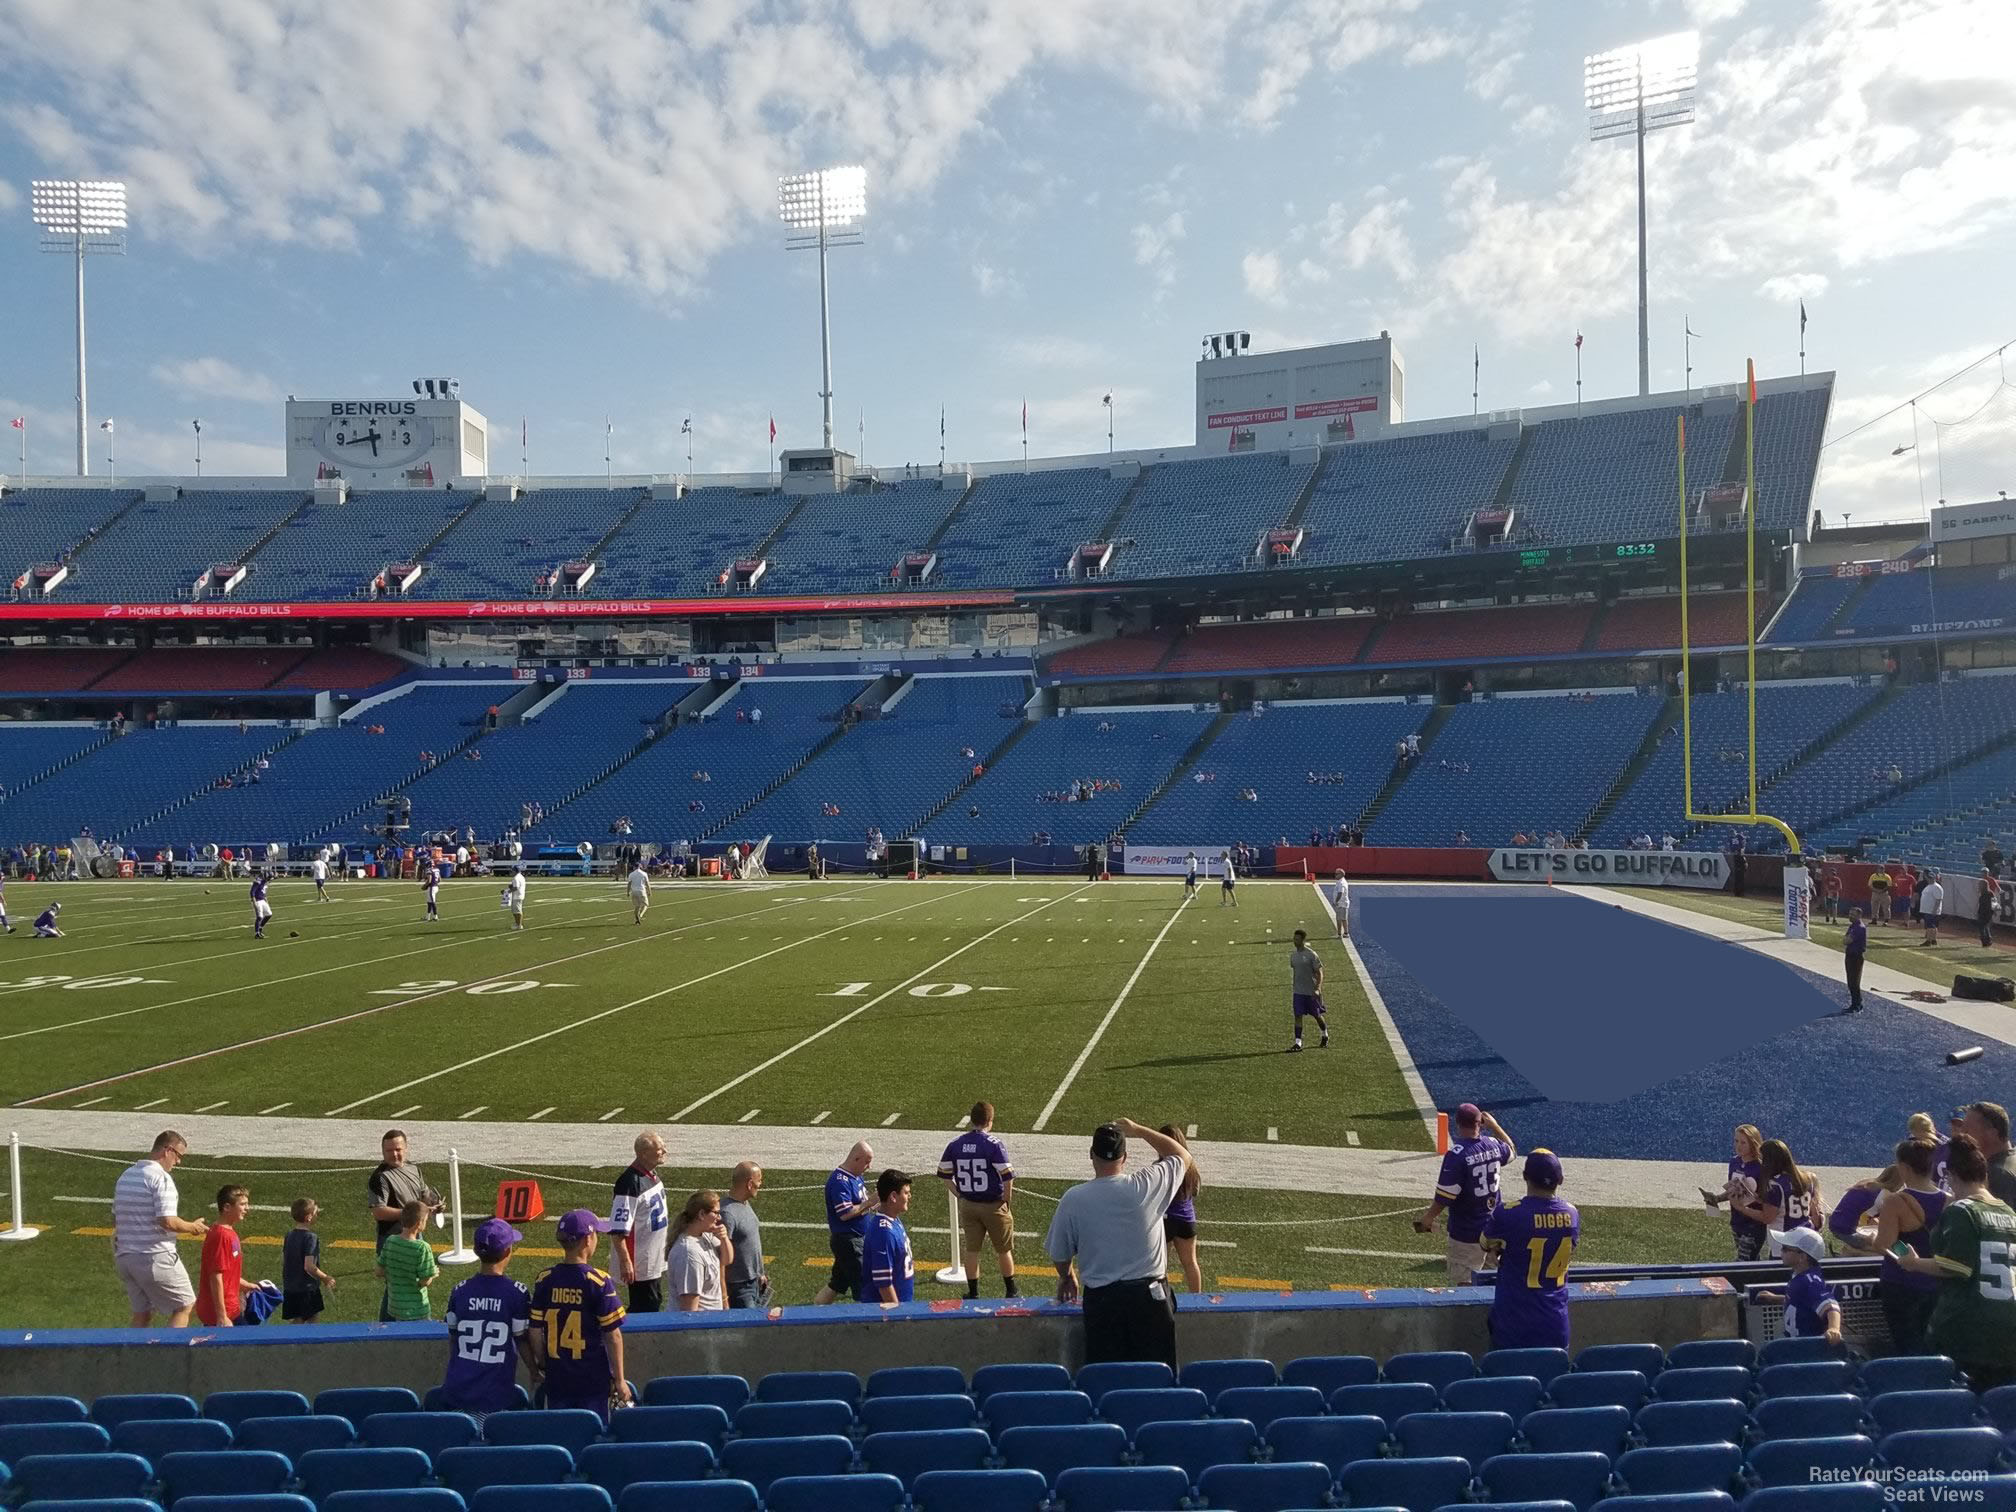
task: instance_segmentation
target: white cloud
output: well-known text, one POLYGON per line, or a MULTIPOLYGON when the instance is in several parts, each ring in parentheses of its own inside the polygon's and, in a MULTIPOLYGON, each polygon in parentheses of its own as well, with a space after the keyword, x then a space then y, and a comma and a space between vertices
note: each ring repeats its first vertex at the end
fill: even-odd
POLYGON ((1281 259, 1273 252, 1249 252, 1242 258, 1241 269, 1246 290, 1251 296, 1269 303, 1281 303, 1283 298, 1283 273, 1281 259))
POLYGON ((220 357, 203 356, 156 363, 151 370, 152 378, 178 398, 210 397, 264 404, 280 400, 284 391, 276 381, 262 374, 247 371, 220 357))
POLYGON ((978 291, 984 299, 1019 292, 1020 284, 1012 275, 981 259, 972 264, 971 273, 978 291))
POLYGON ((1761 297, 1780 303, 1788 303, 1823 294, 1829 286, 1829 279, 1823 274, 1808 272, 1775 276, 1764 281, 1757 291, 1761 297))
POLYGON ((1177 273, 1173 249, 1185 239, 1186 231, 1182 211, 1172 211, 1167 217, 1156 223, 1140 222, 1131 229, 1135 265, 1149 270, 1154 282, 1156 297, 1161 299, 1173 286, 1177 273))
POLYGON ((17 207, 21 201, 20 193, 13 185, 0 179, 0 210, 8 210, 17 207))
POLYGON ((1109 355, 1105 348, 1081 338, 1065 335, 1013 337, 1000 347, 1001 355, 1013 362, 1034 367, 1053 368, 1087 368, 1109 360, 1109 355))

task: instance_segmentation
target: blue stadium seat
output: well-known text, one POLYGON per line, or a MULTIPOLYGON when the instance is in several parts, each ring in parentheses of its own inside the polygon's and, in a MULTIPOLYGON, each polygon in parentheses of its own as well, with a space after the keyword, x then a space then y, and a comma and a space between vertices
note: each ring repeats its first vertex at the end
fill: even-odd
POLYGON ((739 1376, 720 1374, 657 1377, 645 1383, 641 1405, 656 1406, 710 1404, 719 1408, 730 1417, 752 1397, 748 1382, 739 1376))
POLYGON ((1718 1490, 1639 1495, 1631 1494, 1609 1496, 1596 1504, 1595 1512, 1735 1512, 1736 1501, 1727 1491, 1718 1490))
POLYGON ((1574 1368, 1566 1349, 1539 1347, 1510 1349, 1494 1349, 1485 1354, 1479 1363, 1482 1375, 1489 1377, 1507 1377, 1532 1376, 1546 1383, 1574 1368))
POLYGON ((1202 1421, 1164 1421, 1144 1425, 1135 1440, 1135 1448, 1141 1463, 1174 1466, 1184 1471, 1194 1484, 1201 1484, 1202 1473, 1212 1465, 1244 1463, 1252 1461, 1261 1436, 1252 1422, 1237 1418, 1219 1418, 1202 1421))
POLYGON ((1083 1467, 1065 1470, 1054 1485, 1058 1503, 1074 1512, 1180 1512, 1190 1492, 1189 1479, 1181 1470, 1170 1466, 1126 1466, 1122 1467, 1083 1467))
POLYGON ((1653 1384, 1654 1395, 1660 1400, 1749 1399, 1751 1388, 1750 1372, 1738 1366, 1670 1368, 1663 1370, 1653 1384))
POLYGON ((294 1465, 302 1491, 321 1507, 335 1494, 402 1490, 422 1487, 431 1475, 433 1466, 425 1452, 412 1446, 308 1451, 294 1465))
POLYGON ((1739 1444, 1744 1443, 1750 1416, 1742 1403, 1726 1399, 1651 1403, 1640 1409, 1635 1420, 1636 1432, 1650 1446, 1660 1446, 1726 1442, 1739 1444))
POLYGON ((1327 1400, 1340 1387, 1372 1385, 1379 1380, 1378 1362, 1372 1357, 1361 1355, 1304 1356, 1288 1362, 1281 1370, 1281 1384, 1313 1386, 1322 1392, 1327 1400))
POLYGON ((1370 1416, 1336 1417, 1337 1416, 1276 1418, 1265 1436, 1271 1459, 1282 1461, 1319 1461, 1330 1466, 1334 1477, 1341 1477, 1344 1467, 1359 1460, 1377 1458, 1383 1453, 1390 1435, 1383 1420, 1370 1416))
POLYGON ((1469 1353, 1461 1351, 1425 1351, 1396 1354, 1387 1360, 1382 1373, 1384 1380, 1397 1383, 1426 1382, 1440 1392, 1454 1381, 1469 1378, 1479 1373, 1477 1362, 1469 1353))
POLYGON ((918 1395, 873 1396, 871 1376, 871 1393, 862 1403, 859 1412, 860 1429, 864 1435, 880 1432, 972 1427, 977 1422, 978 1411, 972 1398, 964 1394, 943 1393, 918 1395))
POLYGON ((920 1475, 911 1487, 911 1502, 919 1512, 1041 1512, 1049 1497, 1044 1477, 1032 1470, 1002 1469, 932 1470, 920 1475))
POLYGON ((1327 1499, 1331 1484, 1329 1467, 1318 1463, 1277 1462, 1265 1464, 1219 1464, 1205 1470, 1198 1486, 1208 1506, 1235 1512, 1282 1512, 1286 1509, 1318 1507, 1327 1499))
POLYGON ((895 1475, 908 1489, 920 1474, 933 1470, 971 1470, 983 1468, 992 1454, 992 1445, 986 1431, 976 1428, 887 1433, 874 1434, 861 1441, 860 1458, 870 1472, 895 1475))
POLYGON ((620 1496, 625 1488, 638 1482, 694 1480, 707 1478, 717 1466, 714 1448, 697 1441, 678 1442, 631 1442, 590 1444, 575 1454, 576 1468, 581 1477, 604 1488, 613 1497, 620 1496))
POLYGON ((732 1440, 721 1449, 721 1474, 726 1478, 750 1482, 762 1494, 773 1480, 787 1476, 844 1474, 851 1468, 855 1450, 850 1440, 840 1436, 817 1436, 808 1438, 732 1440))
POLYGON ((1382 1383, 1341 1387, 1331 1393, 1328 1402, 1329 1412, 1338 1416, 1371 1415, 1381 1417, 1390 1428, 1408 1413, 1437 1410, 1439 1398, 1435 1387, 1425 1382, 1405 1383, 1382 1383))
POLYGON ((1234 1387, 1264 1387, 1279 1384, 1278 1373, 1270 1360, 1256 1358, 1239 1358, 1195 1361, 1183 1366, 1178 1375, 1179 1386, 1200 1390, 1207 1399, 1214 1400, 1222 1391, 1234 1387))
POLYGON ((1965 1384, 1952 1359, 1941 1355, 1914 1356, 1898 1356, 1872 1360, 1862 1366, 1857 1388, 1864 1397, 1873 1398, 1892 1393, 1943 1390, 1965 1384))
MULTIPOLYGON (((421 1411, 431 1413, 457 1410, 448 1406, 444 1388, 438 1386, 427 1390, 421 1401, 421 1411)), ((500 1410, 529 1410, 535 1405, 532 1396, 525 1386, 514 1384, 511 1390, 511 1400, 508 1407, 500 1410)))
POLYGON ((1574 1367, 1577 1372, 1604 1372, 1626 1370, 1637 1371, 1649 1380, 1657 1376, 1666 1368, 1667 1362, 1663 1351, 1655 1344, 1628 1343, 1587 1346, 1575 1356, 1574 1367))
POLYGON ((1891 1469, 1914 1471, 1991 1471, 2003 1468, 2005 1445, 2001 1434, 1986 1426, 1910 1430, 1888 1434, 1877 1443, 1880 1462, 1891 1469))
POLYGON ((82 1401, 72 1397, 57 1395, 23 1395, 19 1396, 0 1396, 0 1426, 36 1423, 83 1422, 88 1420, 88 1413, 82 1401))
POLYGON ((1176 1386, 1174 1373, 1161 1362, 1139 1362, 1103 1362, 1086 1365, 1080 1369, 1075 1379, 1076 1388, 1090 1396, 1097 1407, 1106 1392, 1118 1389, 1141 1389, 1176 1386))
POLYGON ((1666 1353, 1667 1368, 1693 1368, 1736 1365, 1747 1369, 1754 1367, 1757 1357, 1757 1347, 1747 1339, 1706 1339, 1685 1341, 1676 1345, 1666 1353))
POLYGON ((1994 1387, 1980 1397, 1982 1407, 1988 1418, 1998 1429, 2006 1433, 2016 1430, 2016 1384, 1994 1387))
POLYGON ((861 1400, 862 1388, 859 1376, 843 1371, 787 1371, 769 1373, 758 1382, 755 1397, 756 1401, 770 1403, 834 1400, 843 1401, 852 1409, 861 1400))
POLYGON ((604 1422, 598 1413, 582 1408, 492 1412, 485 1417, 481 1430, 483 1443, 493 1445, 556 1444, 574 1455, 603 1436, 604 1422))
POLYGON ((883 1368, 873 1371, 867 1378, 865 1389, 866 1399, 895 1396, 964 1395, 967 1391, 967 1380, 958 1368, 948 1365, 921 1365, 883 1368))
POLYGON ((97 1423, 72 1421, 0 1425, 0 1462, 15 1464, 32 1454, 84 1454, 100 1452, 112 1447, 110 1432, 97 1423))
POLYGON ((1396 1506, 1411 1512, 1425 1512, 1465 1501, 1475 1472, 1468 1462, 1459 1457, 1416 1459, 1366 1459, 1347 1465, 1338 1478, 1349 1504, 1355 1507, 1396 1506))
POLYGON ((1816 1484, 1792 1484, 1754 1489, 1742 1502, 1742 1512, 1880 1512, 1888 1505, 1883 1487, 1871 1481, 1842 1481, 1816 1484))
POLYGON ((1634 1413, 1646 1400, 1651 1390, 1651 1384, 1645 1374, 1635 1368, 1604 1371, 1577 1371, 1556 1378, 1547 1388, 1548 1399, 1559 1408, 1573 1408, 1614 1405, 1634 1413))
POLYGON ((1813 1483, 1823 1475, 1860 1475, 1875 1462, 1875 1444, 1866 1436, 1857 1434, 1809 1438, 1771 1439, 1751 1447, 1746 1463, 1754 1481, 1764 1486, 1805 1486, 1813 1483))
POLYGON ((1784 1364, 1840 1360, 1844 1355, 1844 1347, 1829 1342, 1824 1336, 1807 1337, 1783 1337, 1769 1341, 1761 1349, 1758 1362, 1761 1368, 1784 1364))
POLYGON ((978 1367, 971 1378, 970 1393, 984 1410, 990 1397, 1005 1392, 1068 1391, 1074 1389, 1070 1373, 1064 1366, 1052 1363, 1003 1363, 978 1367))
POLYGON ((1860 1397, 1843 1393, 1828 1396, 1775 1398, 1758 1402, 1751 1413, 1759 1435, 1764 1440, 1824 1438, 1860 1434, 1866 1424, 1866 1408, 1860 1397))
MULTIPOLYGON (((170 1452, 232 1448, 236 1436, 229 1425, 213 1419, 140 1419, 121 1421, 112 1431, 110 1447, 115 1450, 139 1455, 152 1463, 170 1452)), ((249 1445, 246 1447, 274 1447, 269 1445, 249 1445)))
POLYGON ((987 1422, 995 1433, 1017 1426, 1064 1425, 1090 1422, 1095 1414, 1091 1397, 1075 1389, 1056 1390, 999 1390, 984 1400, 983 1409, 987 1422))
POLYGON ((115 1497, 86 1499, 48 1499, 22 1504, 24 1508, 33 1506, 34 1512, 160 1512, 159 1503, 143 1497, 115 1497))
POLYGON ((360 1441, 370 1447, 413 1447, 421 1450, 438 1466, 442 1454, 449 1450, 477 1444, 480 1431, 473 1417, 459 1412, 372 1413, 360 1427, 360 1441))
POLYGON ((13 1463, 9 1494, 22 1503, 46 1500, 71 1500, 138 1497, 155 1477, 149 1462, 134 1454, 106 1451, 81 1454, 34 1454, 13 1463))
POLYGON ((621 1442, 651 1442, 694 1441, 706 1443, 717 1452, 727 1439, 731 1428, 729 1415, 719 1406, 708 1402, 678 1405, 652 1405, 638 1406, 613 1415, 610 1424, 611 1437, 621 1442))
POLYGON ((147 1393, 143 1394, 113 1394, 96 1398, 90 1408, 90 1420, 110 1429, 121 1422, 137 1418, 161 1419, 180 1418, 195 1418, 201 1415, 194 1399, 186 1395, 147 1393))
POLYGON ((598 1486, 580 1483, 557 1485, 527 1486, 522 1485, 486 1486, 478 1490, 468 1500, 469 1512, 613 1512, 613 1503, 607 1491, 598 1486))
POLYGON ((1281 1417, 1321 1415, 1326 1405, 1320 1392, 1312 1387, 1275 1386, 1271 1387, 1234 1387, 1221 1392, 1214 1404, 1214 1411, 1221 1417, 1240 1418, 1252 1422, 1262 1434, 1274 1420, 1281 1417))
POLYGON ((1532 1449, 1541 1453, 1597 1452, 1611 1458, 1621 1453, 1631 1431, 1632 1414, 1621 1406, 1609 1404, 1591 1407, 1543 1409, 1530 1414, 1520 1423, 1520 1434, 1532 1449))
POLYGON ((1141 1426, 1151 1422, 1200 1419, 1210 1416, 1210 1405, 1205 1392, 1194 1388, 1166 1387, 1141 1389, 1123 1388, 1107 1392, 1098 1404, 1098 1414, 1101 1420, 1117 1424, 1125 1430, 1130 1440, 1135 1439, 1141 1426))
POLYGON ((365 1418, 377 1412, 421 1411, 420 1399, 411 1390, 401 1387, 351 1387, 347 1388, 331 1388, 318 1393, 313 1400, 313 1411, 319 1415, 334 1415, 346 1418, 360 1431, 365 1418))
POLYGON ((1037 1469, 1053 1487, 1062 1471, 1078 1466, 1105 1467, 1121 1465, 1128 1447, 1126 1432, 1112 1423, 1090 1423, 1066 1426, 1037 1426, 1010 1428, 996 1438, 997 1455, 1005 1467, 1037 1469))
POLYGON ((904 1484, 892 1475, 868 1473, 836 1476, 789 1476, 773 1481, 764 1497, 765 1512, 901 1512, 907 1502, 904 1484))
POLYGON ((1967 1388, 1895 1390, 1871 1397, 1867 1404, 1868 1414, 1879 1436, 1914 1429, 1978 1426, 1985 1421, 1979 1400, 1967 1388))
POLYGON ((1570 1502, 1581 1512, 1587 1512, 1608 1490, 1610 1459, 1596 1452, 1501 1454, 1485 1462, 1478 1474, 1492 1501, 1560 1500, 1570 1502))
POLYGON ((854 1422, 854 1410, 847 1402, 838 1400, 797 1400, 793 1401, 751 1402, 735 1413, 734 1430, 739 1438, 781 1438, 850 1433, 854 1422))
POLYGON ((618 1502, 618 1512, 759 1512, 761 1498, 757 1487, 747 1481, 725 1479, 693 1482, 664 1482, 644 1483, 628 1488, 618 1502))
MULTIPOLYGON (((1532 1501, 1493 1503, 1494 1512, 1575 1512, 1574 1504, 1561 1500, 1547 1500, 1545 1501, 1532 1501)), ((1453 1509, 1445 1508, 1441 1512, 1453 1512, 1453 1509)))
POLYGON ((1442 1412, 1407 1415, 1396 1426, 1394 1436, 1402 1456, 1412 1458, 1460 1457, 1479 1468, 1486 1460, 1509 1450, 1518 1427, 1508 1414, 1497 1412, 1442 1412))
POLYGON ((1978 1499, 1964 1504, 1981 1512, 2016 1512, 2016 1473, 2002 1473, 1968 1480, 1964 1485, 1952 1488, 1968 1495, 1978 1494, 1978 1499))
POLYGON ((443 1487, 422 1487, 338 1490, 319 1503, 318 1512, 465 1512, 466 1504, 458 1493, 443 1487))
POLYGON ((476 1444, 446 1449, 435 1456, 435 1470, 441 1482, 468 1498, 486 1486, 556 1486, 569 1478, 574 1468, 571 1454, 557 1445, 502 1445, 476 1444))
POLYGON ((243 1493, 202 1494, 182 1497, 175 1502, 176 1512, 315 1512, 314 1504, 301 1495, 285 1492, 243 1493))
POLYGON ((1757 1387, 1762 1397, 1835 1395, 1853 1390, 1855 1378, 1854 1367, 1847 1360, 1827 1360, 1765 1365, 1757 1375, 1757 1387))
POLYGON ((1714 1444, 1644 1447, 1629 1450, 1616 1460, 1613 1473, 1623 1493, 1636 1497, 1703 1492, 1726 1492, 1736 1482, 1743 1466, 1743 1451, 1733 1442, 1714 1444))
POLYGON ((204 1417, 226 1423, 235 1429, 245 1419, 256 1417, 296 1417, 309 1415, 311 1409, 307 1398, 299 1392, 284 1390, 223 1390, 210 1392, 204 1399, 202 1413, 204 1417))
POLYGON ((1507 1413, 1517 1422, 1537 1408, 1543 1395, 1542 1381, 1534 1376, 1506 1375, 1479 1377, 1453 1383, 1443 1392, 1442 1405, 1450 1411, 1494 1411, 1507 1413))
POLYGON ((241 1420, 231 1440, 231 1446, 246 1449, 267 1449, 284 1454, 292 1461, 315 1449, 345 1448, 355 1441, 355 1432, 349 1419, 339 1415, 311 1415, 303 1417, 254 1417, 241 1420))

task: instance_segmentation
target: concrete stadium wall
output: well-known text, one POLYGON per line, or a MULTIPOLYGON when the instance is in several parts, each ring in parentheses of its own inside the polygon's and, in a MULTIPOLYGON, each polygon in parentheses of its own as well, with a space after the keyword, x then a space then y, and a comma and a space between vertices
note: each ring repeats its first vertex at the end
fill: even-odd
MULTIPOLYGON (((993 1361, 1054 1361, 1075 1368, 1082 1360, 1079 1311, 1041 1302, 1013 1304, 997 1300, 779 1309, 772 1313, 634 1316, 624 1327, 627 1374, 637 1384, 659 1375, 725 1372, 752 1378, 786 1369, 844 1369, 863 1374, 893 1364, 951 1363, 966 1372, 993 1361)), ((228 1332, 107 1329, 0 1333, 0 1394, 61 1393, 85 1399, 125 1392, 178 1392, 201 1398, 215 1389, 282 1388, 314 1393, 335 1386, 402 1384, 422 1393, 440 1382, 446 1359, 446 1329, 437 1323, 292 1328, 277 1324, 228 1332)), ((1321 1354, 1391 1354, 1434 1349, 1488 1350, 1488 1289, 1448 1289, 1180 1297, 1178 1341, 1184 1360, 1261 1356, 1277 1362, 1321 1354)), ((1667 1347, 1689 1339, 1737 1337, 1739 1320, 1736 1290, 1717 1280, 1631 1280, 1570 1286, 1574 1345, 1651 1340, 1667 1347)))

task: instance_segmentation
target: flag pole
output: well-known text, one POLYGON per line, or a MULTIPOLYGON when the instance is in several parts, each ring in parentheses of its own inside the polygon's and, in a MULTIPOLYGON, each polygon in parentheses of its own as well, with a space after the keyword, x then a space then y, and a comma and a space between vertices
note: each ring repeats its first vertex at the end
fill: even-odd
POLYGON ((940 435, 940 455, 939 470, 941 478, 945 470, 946 458, 946 411, 944 406, 941 402, 940 435))
POLYGON ((613 489, 613 422, 610 416, 605 414, 605 470, 607 479, 606 486, 613 489))
POLYGON ((1578 331, 1575 340, 1576 378, 1576 412, 1578 420, 1581 415, 1583 381, 1582 376, 1582 355, 1583 335, 1578 331))
POLYGON ((1479 348, 1473 344, 1473 419, 1479 412, 1479 381, 1481 370, 1481 353, 1479 348))
POLYGON ((1805 376, 1806 366, 1806 357, 1805 338, 1807 322, 1807 317, 1802 298, 1799 302, 1799 360, 1801 377, 1805 376))
POLYGON ((529 417, 521 416, 521 477, 529 476, 529 417))

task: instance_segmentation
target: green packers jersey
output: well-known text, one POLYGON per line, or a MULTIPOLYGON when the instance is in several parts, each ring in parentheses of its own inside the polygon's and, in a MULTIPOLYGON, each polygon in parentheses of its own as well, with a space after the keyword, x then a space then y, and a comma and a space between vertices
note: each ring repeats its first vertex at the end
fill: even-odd
POLYGON ((2016 1211, 1990 1196, 1976 1196, 1948 1203, 1931 1240, 1933 1256, 1944 1274, 1931 1319, 1928 1340, 1933 1348, 1963 1362, 1995 1362, 2016 1359, 2016 1211))

